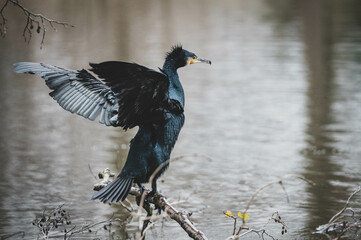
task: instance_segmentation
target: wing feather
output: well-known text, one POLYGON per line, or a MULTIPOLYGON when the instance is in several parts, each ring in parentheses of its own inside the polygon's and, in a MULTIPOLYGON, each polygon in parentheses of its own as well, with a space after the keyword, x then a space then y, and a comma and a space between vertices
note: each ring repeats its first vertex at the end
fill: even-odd
MULTIPOLYGON (((97 64, 91 63, 91 71, 98 75, 112 90, 114 92, 118 102, 118 119, 119 125, 125 129, 148 124, 154 125, 162 123, 165 119, 165 113, 169 112, 173 112, 174 107, 172 107, 174 100, 169 99, 169 78, 165 73, 153 70, 143 66, 133 63, 111 61, 97 64)), ((182 107, 180 111, 176 111, 177 114, 184 111, 182 107)), ((103 113, 102 111, 100 120, 102 120, 103 113)), ((179 101, 177 105, 181 106, 179 101)))
POLYGON ((110 120, 110 118, 117 114, 118 106, 115 95, 111 88, 95 78, 85 70, 76 71, 41 63, 21 62, 15 64, 14 72, 21 73, 39 74, 43 78, 44 78, 47 85, 53 91, 49 94, 53 99, 57 101, 59 105, 69 112, 77 114, 94 121, 100 115, 105 103, 107 107, 104 111, 108 113, 102 117, 100 122, 105 124, 108 126, 113 125, 110 120), (109 119, 105 119, 106 116, 109 119))
POLYGON ((45 64, 24 62, 16 63, 14 71, 18 73, 23 73, 38 74, 45 79, 46 84, 53 91, 49 94, 62 107, 69 112, 77 114, 91 120, 99 119, 99 122, 108 126, 120 126, 126 129, 136 126, 161 124, 166 118, 166 113, 171 113, 178 114, 183 112, 183 106, 177 101, 173 99, 169 99, 169 80, 167 75, 163 72, 156 71, 134 63, 120 62, 113 61, 96 64, 90 64, 92 68, 91 71, 98 75, 103 81, 98 80, 85 70, 76 71, 45 64))

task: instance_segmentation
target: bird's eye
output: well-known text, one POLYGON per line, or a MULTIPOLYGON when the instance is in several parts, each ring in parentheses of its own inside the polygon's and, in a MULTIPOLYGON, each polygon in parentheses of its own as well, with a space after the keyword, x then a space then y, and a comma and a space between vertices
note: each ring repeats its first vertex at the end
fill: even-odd
POLYGON ((197 59, 197 56, 193 56, 193 59, 197 59))

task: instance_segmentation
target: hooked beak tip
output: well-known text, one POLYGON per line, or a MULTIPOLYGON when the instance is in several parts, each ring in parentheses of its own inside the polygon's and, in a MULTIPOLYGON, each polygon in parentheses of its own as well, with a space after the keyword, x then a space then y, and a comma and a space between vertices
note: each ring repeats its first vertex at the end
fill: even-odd
POLYGON ((206 59, 199 59, 200 61, 204 63, 209 64, 211 65, 211 61, 206 59))

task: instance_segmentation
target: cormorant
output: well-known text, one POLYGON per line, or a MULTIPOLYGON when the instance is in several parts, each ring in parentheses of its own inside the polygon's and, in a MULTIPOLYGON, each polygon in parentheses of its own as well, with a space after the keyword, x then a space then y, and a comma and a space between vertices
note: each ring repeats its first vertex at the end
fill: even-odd
MULTIPOLYGON (((137 183, 143 190, 142 183, 148 182, 151 175, 159 166, 170 158, 170 154, 184 123, 184 92, 177 73, 177 69, 193 63, 207 63, 211 65, 211 61, 199 58, 195 54, 184 49, 179 45, 174 47, 167 53, 163 67, 157 71, 135 63, 115 61, 102 62, 98 64, 90 63, 91 71, 99 77, 101 81, 96 78, 86 70, 71 70, 41 63, 23 62, 15 63, 15 73, 39 74, 52 91, 50 95, 62 107, 66 110, 92 120, 99 118, 99 122, 108 126, 121 127, 125 130, 138 126, 138 131, 130 144, 130 148, 126 162, 121 172, 114 181, 93 195, 91 199, 99 199, 103 202, 123 201, 128 194, 133 183, 137 183)), ((156 174, 152 182, 152 192, 157 192, 156 180, 165 170, 169 164, 166 165, 156 174)))

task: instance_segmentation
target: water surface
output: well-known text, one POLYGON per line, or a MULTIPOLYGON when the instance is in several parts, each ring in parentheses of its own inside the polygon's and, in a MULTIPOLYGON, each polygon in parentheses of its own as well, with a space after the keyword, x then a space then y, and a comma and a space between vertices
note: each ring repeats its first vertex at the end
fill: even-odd
MULTIPOLYGON (((115 60, 135 62, 154 68, 162 65, 165 52, 175 43, 182 43, 186 49, 212 61, 212 66, 196 65, 178 70, 186 93, 186 122, 173 152, 173 156, 195 153, 211 157, 186 157, 172 163, 169 169, 159 182, 159 188, 178 208, 193 212, 192 216, 196 226, 212 239, 224 239, 232 234, 233 222, 222 214, 224 210, 241 211, 257 188, 287 174, 303 175, 317 184, 313 187, 298 179, 284 181, 290 203, 279 185, 263 190, 249 210, 249 225, 259 229, 274 212, 278 211, 287 225, 289 232, 282 238, 280 226, 271 224, 268 231, 276 237, 283 239, 320 239, 312 234, 316 227, 326 222, 341 208, 351 192, 360 184, 361 132, 361 16, 357 10, 361 8, 360 1, 231 1, 157 1, 151 1, 59 1, 33 1, 29 9, 75 24, 75 28, 58 28, 58 32, 48 31, 43 49, 39 49, 41 37, 35 34, 29 45, 21 37, 25 21, 20 12, 9 6, 7 13, 9 30, 7 36, 0 40, 0 162, 0 234, 26 231, 26 239, 35 239, 38 230, 30 225, 36 214, 61 204, 71 213, 74 225, 104 220, 114 213, 124 220, 129 215, 124 209, 89 200, 95 180, 89 171, 88 164, 96 172, 107 167, 118 173, 126 160, 129 142, 135 132, 106 127, 66 112, 49 97, 47 87, 37 76, 17 75, 12 72, 12 63, 19 61, 43 62, 74 69, 88 68, 88 62, 115 60)), ((150 231, 146 239, 187 239, 186 235, 175 222, 166 221, 150 231)), ((138 224, 125 221, 115 230, 120 239, 133 239, 138 224)), ((98 237, 107 239, 107 231, 98 231, 98 237)), ((357 210, 361 201, 359 197, 354 203, 357 210)), ((249 235, 246 239, 254 239, 257 235, 249 235)))

